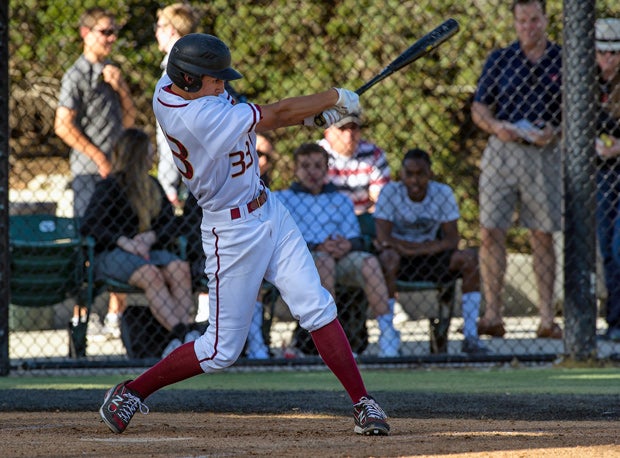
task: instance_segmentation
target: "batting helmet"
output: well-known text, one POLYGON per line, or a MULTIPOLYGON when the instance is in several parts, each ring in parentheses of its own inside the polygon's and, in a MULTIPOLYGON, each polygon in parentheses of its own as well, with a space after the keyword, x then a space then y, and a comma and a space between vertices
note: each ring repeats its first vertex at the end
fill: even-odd
POLYGON ((166 70, 173 83, 188 92, 197 92, 202 86, 202 76, 206 75, 226 81, 242 78, 242 75, 231 67, 231 54, 229 49, 223 41, 213 35, 198 33, 193 33, 184 36, 175 43, 170 53, 166 70))

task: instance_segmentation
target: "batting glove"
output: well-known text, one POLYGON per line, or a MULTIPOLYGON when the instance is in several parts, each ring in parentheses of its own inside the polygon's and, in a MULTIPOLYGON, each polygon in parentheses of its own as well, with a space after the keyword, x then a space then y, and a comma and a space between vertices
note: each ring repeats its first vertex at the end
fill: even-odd
POLYGON ((338 109, 333 108, 324 111, 317 115, 308 117, 304 119, 303 124, 305 126, 322 128, 326 128, 332 125, 341 119, 344 115, 337 110, 338 109))
POLYGON ((357 113, 360 111, 359 96, 358 94, 352 91, 346 89, 340 88, 334 88, 338 93, 339 97, 335 105, 335 109, 343 114, 350 113, 357 113))

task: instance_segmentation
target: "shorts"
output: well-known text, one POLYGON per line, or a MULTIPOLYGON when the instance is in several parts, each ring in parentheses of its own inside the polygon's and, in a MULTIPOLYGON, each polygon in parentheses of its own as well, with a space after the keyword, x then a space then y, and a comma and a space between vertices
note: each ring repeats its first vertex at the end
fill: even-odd
MULTIPOLYGON (((370 253, 362 251, 352 251, 348 253, 336 263, 336 282, 341 285, 364 288, 365 282, 362 273, 362 267, 365 259, 374 255, 370 253)), ((327 254, 319 251, 312 251, 313 260, 321 256, 327 256, 327 254)))
POLYGON ((435 254, 401 258, 398 279, 405 281, 420 281, 443 282, 448 282, 456 280, 460 276, 460 272, 456 271, 450 271, 449 267, 451 258, 454 250, 447 250, 435 254))
POLYGON ((492 135, 483 153, 479 185, 480 205, 480 222, 483 227, 507 229, 513 225, 513 213, 518 210, 518 225, 531 229, 552 232, 561 230, 562 186, 562 173, 560 147, 557 142, 545 147, 502 141, 492 135))
POLYGON ((94 272, 95 280, 112 279, 128 284, 129 279, 134 272, 145 265, 165 266, 176 260, 181 260, 178 256, 168 251, 162 250, 154 250, 150 252, 150 259, 148 260, 119 248, 116 248, 111 251, 103 252, 95 256, 94 263, 94 272))

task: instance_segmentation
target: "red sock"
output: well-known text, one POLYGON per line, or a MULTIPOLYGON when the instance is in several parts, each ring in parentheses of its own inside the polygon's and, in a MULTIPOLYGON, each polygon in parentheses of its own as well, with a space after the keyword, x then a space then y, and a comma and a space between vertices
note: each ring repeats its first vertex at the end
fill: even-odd
POLYGON ((367 392, 357 365, 354 358, 348 341, 345 333, 339 321, 336 319, 327 325, 311 333, 312 338, 324 362, 337 377, 349 395, 354 404, 358 402, 360 398, 367 395, 367 392))
POLYGON ((194 342, 189 342, 178 348, 138 377, 126 385, 129 389, 137 394, 143 400, 156 391, 164 387, 200 374, 204 372, 200 366, 194 351, 194 342))

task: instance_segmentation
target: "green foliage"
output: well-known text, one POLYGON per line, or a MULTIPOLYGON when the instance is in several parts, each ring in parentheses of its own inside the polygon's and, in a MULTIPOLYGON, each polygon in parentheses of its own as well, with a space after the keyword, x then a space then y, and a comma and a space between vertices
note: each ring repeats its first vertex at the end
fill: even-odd
MULTIPOLYGON (((216 0, 209 2, 189 2, 201 13, 200 31, 216 34, 230 45, 234 65, 245 77, 235 83, 235 88, 256 103, 269 103, 280 99, 339 86, 355 89, 369 79, 417 39, 449 17, 455 17, 461 23, 461 31, 437 50, 376 86, 361 98, 367 125, 363 135, 385 148, 395 175, 404 150, 417 145, 432 152, 436 176, 454 187, 461 206, 463 236, 475 245, 477 238, 477 181, 479 160, 486 138, 471 124, 469 105, 482 65, 490 51, 515 40, 509 3, 501 0, 422 2, 407 0, 322 0, 298 2, 279 0, 257 0, 249 1, 216 0)), ((122 26, 112 57, 125 72, 138 108, 138 123, 152 133, 156 124, 151 109, 152 91, 161 72, 159 65, 163 55, 157 48, 153 31, 158 3, 143 0, 22 0, 10 2, 10 74, 12 87, 31 94, 36 80, 56 91, 63 73, 82 52, 77 22, 84 8, 97 5, 112 10, 122 26)), ((16 155, 24 153, 24 144, 57 155, 66 155, 66 148, 43 129, 25 130, 28 124, 11 111, 11 147, 16 155)), ((287 187, 291 174, 287 159, 299 143, 320 138, 321 132, 302 128, 277 131, 276 148, 284 158, 274 175, 274 187, 287 187)), ((562 2, 548 2, 550 38, 562 42, 562 2)), ((620 16, 618 1, 604 0, 595 3, 599 15, 620 16)), ((36 119, 46 117, 40 114, 26 114, 36 119)), ((12 101, 16 105, 26 103, 24 99, 12 101)))

